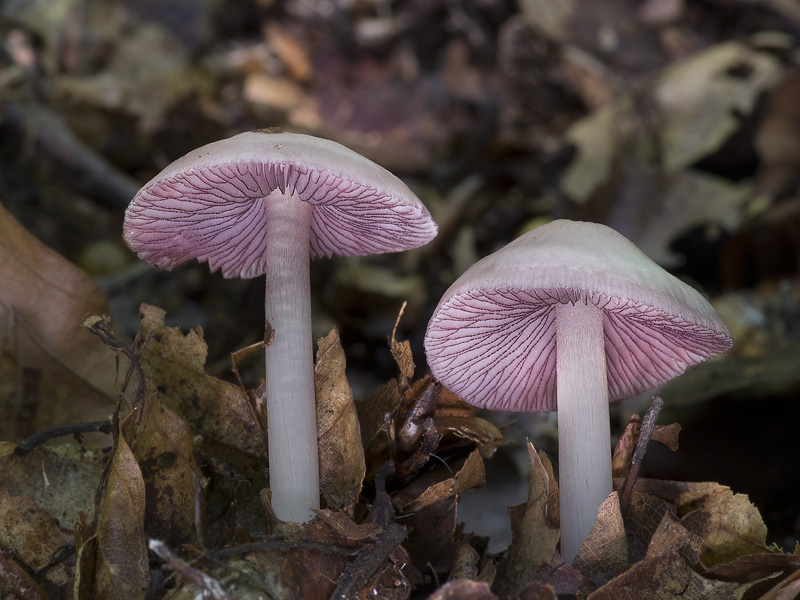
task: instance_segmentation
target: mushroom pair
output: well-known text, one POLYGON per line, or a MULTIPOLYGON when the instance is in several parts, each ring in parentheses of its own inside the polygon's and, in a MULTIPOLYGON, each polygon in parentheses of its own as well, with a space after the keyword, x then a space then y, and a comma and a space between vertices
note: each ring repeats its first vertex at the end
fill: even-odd
POLYGON ((434 376, 446 387, 477 407, 514 412, 558 412, 561 555, 570 563, 596 520, 598 507, 612 491, 609 412, 608 403, 646 391, 678 375, 690 366, 724 351, 732 345, 730 331, 702 295, 655 264, 631 242, 611 228, 599 224, 558 220, 530 231, 468 269, 445 293, 430 320, 424 342, 427 360, 434 376))
POLYGON ((319 482, 310 298, 309 259, 337 255, 365 255, 404 250, 423 245, 436 236, 437 228, 425 207, 403 182, 380 166, 337 143, 309 136, 270 129, 244 133, 201 147, 168 166, 137 193, 125 213, 123 237, 131 249, 143 259, 162 269, 171 269, 191 259, 207 261, 212 272, 220 270, 225 278, 266 276, 265 313, 275 338, 266 349, 266 383, 268 430, 269 476, 273 510, 281 520, 305 522, 319 506, 319 482))

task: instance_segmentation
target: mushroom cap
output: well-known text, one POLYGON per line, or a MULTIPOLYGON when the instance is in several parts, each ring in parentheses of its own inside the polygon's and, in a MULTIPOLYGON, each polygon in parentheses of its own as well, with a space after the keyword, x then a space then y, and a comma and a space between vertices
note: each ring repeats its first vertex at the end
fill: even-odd
POLYGON ((534 229, 471 266, 443 295, 429 323, 424 342, 428 363, 434 376, 446 387, 478 407, 518 412, 548 412, 556 410, 556 353, 555 304, 562 303, 592 302, 603 310, 609 400, 618 400, 646 391, 684 372, 686 368, 731 348, 731 332, 702 295, 661 268, 623 236, 605 225, 559 220, 534 229))
POLYGON ((293 194, 314 207, 310 235, 310 252, 312 257, 339 255, 364 255, 399 251, 423 245, 436 236, 437 228, 426 208, 401 180, 379 165, 334 141, 274 129, 248 132, 198 148, 172 163, 143 187, 133 199, 125 213, 123 235, 127 244, 141 258, 160 268, 171 269, 193 258, 208 262, 212 272, 221 269, 223 276, 249 278, 263 274, 265 240, 270 228, 264 217, 264 204, 273 192, 293 194))

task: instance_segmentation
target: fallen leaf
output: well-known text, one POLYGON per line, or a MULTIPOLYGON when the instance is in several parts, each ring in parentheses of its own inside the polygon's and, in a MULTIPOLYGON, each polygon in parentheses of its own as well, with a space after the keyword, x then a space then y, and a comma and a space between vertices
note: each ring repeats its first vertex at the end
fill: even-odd
POLYGON ((767 52, 741 42, 725 42, 698 53, 665 69, 655 77, 645 80, 639 90, 597 110, 574 124, 564 138, 576 146, 577 155, 565 173, 561 183, 562 191, 576 202, 585 203, 600 185, 609 180, 616 160, 624 155, 652 165, 658 155, 660 165, 668 172, 676 172, 689 166, 716 150, 739 126, 739 116, 751 113, 760 94, 775 84, 782 73, 779 62, 767 52), (646 120, 641 116, 642 95, 647 96, 648 114, 646 120), (653 143, 653 134, 658 141, 656 149, 653 143))
POLYGON ((597 520, 593 526, 587 538, 583 541, 577 554, 571 565, 600 586, 628 568, 630 564, 628 553, 628 544, 617 492, 613 492, 599 507, 597 520))
POLYGON ((683 600, 687 599, 706 600, 740 600, 749 589, 749 585, 713 581, 704 578, 689 567, 681 557, 674 553, 663 557, 638 563, 631 568, 588 596, 587 600, 640 600, 644 598, 651 600, 683 600))
POLYGON ((549 524, 547 510, 550 496, 548 472, 532 444, 528 442, 527 446, 531 470, 529 480, 528 499, 526 503, 508 509, 511 521, 512 539, 507 562, 506 574, 501 587, 501 596, 505 597, 514 595, 531 581, 544 581, 543 572, 546 572, 556 554, 556 546, 560 537, 559 530, 549 524))
POLYGON ((320 468, 320 489, 322 497, 329 508, 344 511, 351 515, 359 498, 366 468, 358 418, 352 392, 345 373, 345 356, 339 338, 338 331, 335 327, 326 337, 319 339, 315 371, 315 389, 320 468))
POLYGON ((200 432, 221 443, 258 458, 267 459, 266 437, 257 421, 257 407, 251 407, 243 390, 236 386, 205 374, 204 366, 207 354, 207 346, 203 339, 202 329, 191 330, 186 336, 178 329, 164 326, 165 310, 144 304, 140 308, 140 321, 142 329, 142 339, 147 339, 140 359, 147 375, 157 387, 161 400, 193 429, 200 432))
POLYGON ((485 473, 484 464, 479 452, 475 450, 465 460, 450 464, 447 469, 436 469, 423 474, 392 497, 392 503, 400 513, 407 513, 414 512, 470 490, 479 489, 485 484, 485 473))
POLYGON ((25 600, 49 600, 48 594, 43 590, 23 567, 19 565, 10 552, 3 550, 0 553, 0 592, 6 594, 4 597, 11 598, 21 597, 25 600))
POLYGON ((94 509, 94 494, 108 459, 108 454, 74 444, 66 444, 41 446, 29 453, 22 455, 15 454, 16 444, 0 441, 0 487, 7 489, 11 496, 27 496, 53 517, 62 528, 71 529, 81 511, 94 509))
POLYGON ((144 599, 150 579, 147 547, 144 529, 145 511, 145 487, 141 472, 133 454, 123 436, 119 434, 113 458, 105 475, 105 482, 95 518, 94 533, 78 550, 78 577, 76 581, 76 591, 79 598, 96 598, 128 600, 144 599))
POLYGON ((691 510, 703 510, 711 515, 700 534, 704 542, 702 557, 703 563, 708 566, 729 562, 741 556, 766 551, 766 539, 767 529, 759 512, 746 495, 733 493, 728 487, 712 482, 676 482, 644 479, 638 481, 635 490, 660 497, 675 505, 680 515, 691 510))
POLYGON ((195 458, 191 434, 188 428, 180 418, 163 405, 152 382, 146 381, 144 397, 134 399, 134 408, 120 424, 121 430, 131 449, 140 468, 145 487, 145 529, 149 536, 156 537, 172 546, 197 543, 197 519, 203 525, 204 507, 203 494, 199 493, 203 476, 195 458))
POLYGON ((450 435, 473 442, 478 448, 482 456, 487 459, 492 457, 498 446, 506 443, 500 430, 492 423, 480 417, 441 416, 438 406, 433 420, 442 436, 450 435))
POLYGON ((0 300, 0 360, 11 358, 15 363, 15 379, 21 371, 27 378, 11 388, 10 392, 22 392, 26 398, 0 396, 0 406, 9 429, 22 437, 51 426, 78 421, 103 420, 112 410, 111 398, 117 395, 115 356, 79 324, 86 314, 109 314, 109 309, 105 294, 87 274, 44 245, 26 231, 4 207, 0 206, 0 300))
POLYGON ((0 547, 13 553, 15 560, 22 563, 33 572, 42 572, 41 577, 64 593, 71 591, 74 565, 74 560, 56 561, 56 556, 72 543, 72 536, 70 531, 60 528, 58 522, 45 510, 38 506, 30 497, 24 495, 10 496, 6 487, 0 487, 0 547))
MULTIPOLYGON (((612 473, 614 477, 622 477, 627 473, 639 436, 642 419, 640 415, 634 413, 629 419, 627 426, 619 438, 612 455, 612 473)), ((675 423, 665 426, 655 426, 649 440, 661 442, 674 452, 678 447, 678 438, 680 430, 680 424, 675 423)))

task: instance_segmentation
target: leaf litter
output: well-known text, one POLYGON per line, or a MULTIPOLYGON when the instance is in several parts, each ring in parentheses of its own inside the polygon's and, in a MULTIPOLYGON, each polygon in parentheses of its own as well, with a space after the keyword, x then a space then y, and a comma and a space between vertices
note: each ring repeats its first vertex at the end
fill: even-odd
MULTIPOLYGON (((513 540, 507 552, 489 554, 485 538, 466 532, 458 523, 457 498, 484 485, 486 462, 504 442, 502 431, 426 375, 416 380, 410 346, 396 340, 396 325, 389 340, 399 375, 382 386, 371 403, 355 403, 345 373, 345 360, 336 329, 320 340, 315 369, 324 506, 309 525, 284 524, 270 515, 261 430, 251 422, 258 393, 204 374, 205 349, 201 329, 187 334, 164 325, 164 310, 142 305, 140 334, 129 348, 117 340, 104 318, 87 318, 84 324, 130 364, 113 418, 113 448, 103 455, 76 444, 44 445, 19 455, 11 442, 0 460, 0 505, 4 506, 0 542, 7 550, 5 582, 19 591, 34 583, 43 590, 73 591, 75 597, 144 598, 155 569, 164 571, 166 598, 186 598, 202 593, 221 598, 275 597, 322 598, 379 597, 396 598, 428 597, 505 598, 555 598, 562 594, 590 598, 740 598, 792 589, 797 559, 766 545, 766 527, 748 498, 716 483, 689 483, 638 479, 626 513, 622 513, 616 490, 600 507, 598 521, 571 566, 558 555, 558 489, 551 462, 528 441, 530 472, 528 502, 509 509, 513 540), (45 574, 29 582, 19 564, 45 574), (52 494, 53 484, 73 495, 52 494), (207 422, 224 418, 225 428, 207 422)), ((617 476, 626 472, 641 431, 641 419, 634 414, 617 445, 613 458, 617 476)), ((653 428, 652 440, 677 449, 678 425, 653 428)))
MULTIPOLYGON (((526 444, 530 472, 527 502, 509 510, 513 542, 506 552, 489 553, 487 540, 460 523, 457 498, 481 487, 507 432, 416 369, 409 340, 397 341, 397 322, 388 342, 396 373, 367 400, 355 401, 345 373, 345 350, 336 330, 320 340, 315 373, 323 447, 324 507, 306 528, 277 522, 270 512, 261 388, 214 378, 202 327, 187 332, 165 325, 166 310, 142 304, 134 343, 104 333, 111 350, 78 325, 90 313, 104 326, 109 304, 91 280, 31 237, 0 206, 0 409, 3 415, 0 449, 0 594, 28 598, 145 597, 152 581, 164 597, 451 598, 795 598, 800 590, 799 557, 768 544, 764 520, 748 497, 718 483, 637 479, 626 508, 620 496, 639 436, 641 419, 632 417, 614 453, 615 487, 573 566, 558 556, 558 490, 552 466, 544 452, 526 444), (108 423, 111 436, 68 427, 75 441, 26 437, 69 424, 108 423)), ((393 3, 394 15, 374 15, 359 2, 341 11, 353 24, 351 46, 307 37, 299 20, 265 21, 261 38, 234 47, 209 44, 201 4, 189 11, 191 18, 170 28, 165 16, 128 3, 78 5, 71 1, 16 3, 0 10, 13 18, 0 78, 8 122, 31 122, 20 156, 57 156, 58 131, 78 130, 84 142, 73 145, 79 176, 97 172, 90 149, 122 147, 139 157, 127 163, 144 172, 161 160, 117 132, 130 128, 164 143, 165 155, 186 152, 176 139, 213 137, 232 122, 277 120, 347 142, 392 167, 420 173, 451 148, 464 149, 456 169, 477 165, 482 142, 492 155, 515 156, 514 164, 474 168, 479 187, 459 202, 455 193, 436 196, 453 237, 437 242, 453 265, 435 258, 435 284, 425 285, 425 249, 411 259, 413 275, 366 262, 346 282, 341 270, 331 279, 393 301, 407 295, 419 312, 433 289, 494 244, 525 220, 566 213, 613 223, 664 264, 681 265, 683 251, 674 244, 696 229, 723 249, 718 258, 723 287, 740 288, 717 301, 737 330, 738 355, 697 369, 661 392, 671 405, 687 405, 744 389, 796 386, 796 285, 777 280, 796 253, 796 52, 780 34, 747 35, 721 44, 688 27, 699 5, 655 0, 633 10, 622 0, 603 4, 618 26, 607 29, 594 3, 578 0, 549 11, 550 3, 525 0, 494 39, 475 12, 447 3, 443 45, 441 81, 426 68, 407 31, 439 20, 415 4, 393 3), (754 125, 759 164, 753 181, 708 168, 732 137, 754 125), (43 103, 61 104, 53 122, 30 118, 37 112, 19 111, 16 83, 33 73, 43 103), (562 160, 564 171, 550 187, 558 197, 531 199, 531 164, 544 156, 547 167, 562 160), (498 108, 490 133, 474 118, 498 108), (197 67, 189 59, 204 46, 217 48, 197 67), (377 47, 384 61, 358 53, 357 48, 377 47), (497 62, 471 60, 470 54, 497 56, 497 62), (153 68, 153 52, 168 57, 153 68), (374 107, 393 113, 382 121, 374 107)), ((776 13, 797 24, 797 12, 786 2, 752 2, 761 16, 776 13)), ((679 425, 655 428, 651 438, 676 451, 679 425)), ((290 8, 312 24, 321 18, 311 2, 290 8)), ((731 3, 709 1, 700 7, 726 11, 731 3)), ((69 183, 85 194, 85 176, 69 183)))

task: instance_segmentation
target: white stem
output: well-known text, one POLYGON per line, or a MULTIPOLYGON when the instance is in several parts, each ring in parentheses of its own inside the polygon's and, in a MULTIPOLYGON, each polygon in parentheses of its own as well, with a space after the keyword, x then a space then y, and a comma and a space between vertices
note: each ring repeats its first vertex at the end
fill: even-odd
POLYGON ((310 300, 310 260, 309 237, 312 209, 308 203, 276 191, 265 200, 268 227, 266 253, 266 284, 265 307, 266 318, 274 330, 274 340, 266 349, 266 382, 271 502, 277 516, 284 521, 306 522, 313 516, 309 506, 319 509, 319 477, 310 300))
POLYGON ((603 311, 593 304, 580 301, 575 304, 560 304, 556 306, 557 346, 557 382, 561 555, 567 563, 571 563, 596 520, 599 506, 612 491, 609 409, 607 376, 603 324, 603 311))

